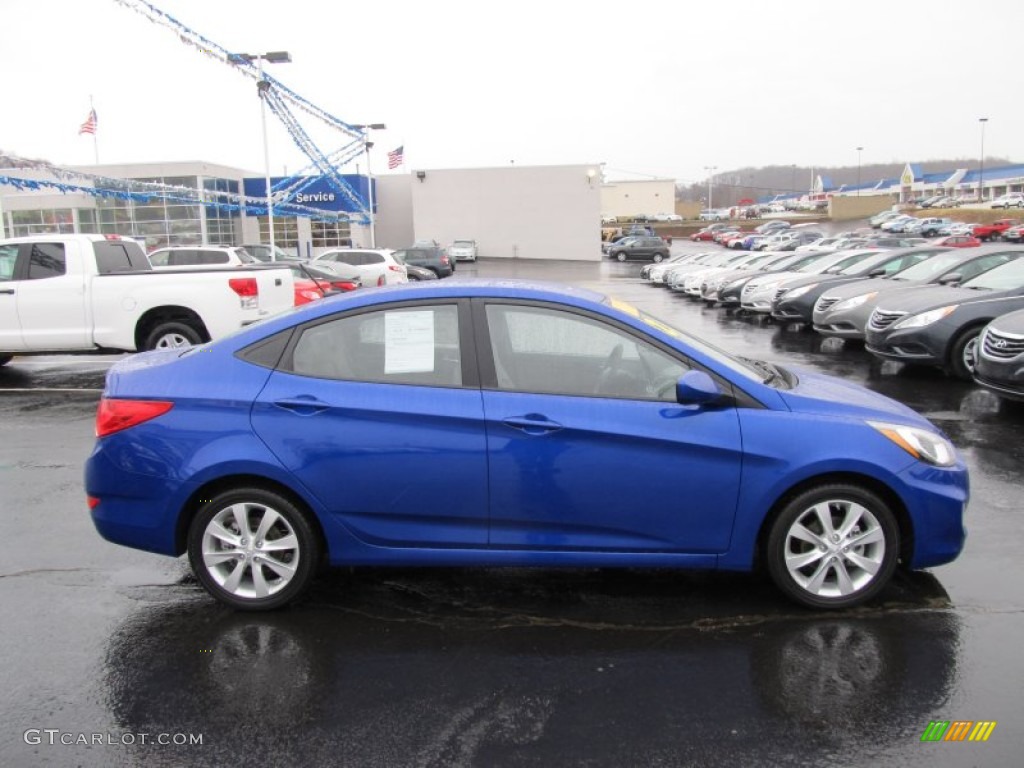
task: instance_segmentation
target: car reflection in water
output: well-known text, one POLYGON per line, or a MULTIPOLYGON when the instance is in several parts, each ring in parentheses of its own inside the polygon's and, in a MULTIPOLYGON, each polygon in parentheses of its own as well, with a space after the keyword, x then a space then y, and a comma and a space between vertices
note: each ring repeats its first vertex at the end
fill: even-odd
POLYGON ((264 614, 229 612, 200 596, 198 587, 182 587, 171 606, 146 605, 113 633, 106 656, 106 702, 118 726, 126 731, 191 731, 206 735, 202 752, 188 753, 208 764, 234 763, 239 754, 256 755, 266 764, 424 765, 592 764, 609 765, 746 765, 813 764, 847 750, 856 756, 914 747, 929 719, 946 705, 958 676, 959 623, 940 584, 929 574, 899 575, 876 608, 822 618, 794 609, 761 580, 747 576, 638 571, 505 569, 361 569, 329 575, 300 609, 264 614))

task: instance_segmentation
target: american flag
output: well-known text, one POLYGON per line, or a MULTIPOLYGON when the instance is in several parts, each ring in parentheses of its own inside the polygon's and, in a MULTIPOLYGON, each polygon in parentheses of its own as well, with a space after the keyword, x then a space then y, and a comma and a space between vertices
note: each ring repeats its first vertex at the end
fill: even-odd
POLYGON ((97 116, 95 110, 91 108, 87 118, 81 125, 78 134, 91 134, 95 135, 97 126, 97 116))
POLYGON ((394 169, 403 164, 404 156, 404 146, 401 146, 392 151, 388 152, 388 169, 394 169))

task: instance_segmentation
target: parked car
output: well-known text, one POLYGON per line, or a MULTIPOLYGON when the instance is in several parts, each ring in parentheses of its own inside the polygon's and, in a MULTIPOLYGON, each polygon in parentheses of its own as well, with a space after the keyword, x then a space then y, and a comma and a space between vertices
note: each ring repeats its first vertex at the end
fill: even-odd
POLYGON ((299 306, 322 298, 329 293, 323 286, 323 285, 312 279, 301 277, 293 277, 294 306, 299 306))
POLYGON ((731 356, 623 302, 578 288, 481 280, 450 287, 441 283, 411 291, 362 291, 311 304, 207 346, 200 355, 170 351, 119 361, 110 371, 96 417, 97 442, 85 466, 85 487, 94 524, 103 537, 117 544, 176 557, 186 552, 198 582, 217 600, 239 610, 269 610, 291 603, 307 589, 322 566, 499 566, 751 569, 762 563, 780 591, 803 606, 831 610, 864 604, 884 589, 898 567, 929 568, 956 559, 963 546, 969 475, 962 457, 937 427, 908 407, 844 379, 731 356), (640 484, 628 468, 653 468, 640 484))
POLYGON ((704 221, 721 221, 729 219, 728 211, 717 210, 713 209, 704 209, 699 215, 699 220, 704 221))
POLYGON ((409 282, 404 263, 397 260, 392 251, 386 250, 356 249, 332 249, 315 256, 310 264, 330 271, 334 264, 341 264, 356 268, 360 274, 363 286, 381 286, 409 282))
POLYGON ((961 248, 969 248, 978 247, 983 243, 972 235, 964 234, 958 235, 950 235, 940 238, 933 243, 938 246, 961 248))
POLYGON ((810 324, 818 298, 825 292, 831 292, 841 286, 866 282, 898 275, 915 265, 947 251, 941 248, 909 248, 861 252, 862 256, 841 261, 825 270, 820 274, 787 281, 777 289, 771 308, 771 316, 781 322, 810 324))
MULTIPOLYGON (((970 380, 974 369, 977 343, 982 327, 999 315, 1024 308, 1024 259, 1017 258, 963 283, 960 287, 932 286, 912 289, 881 300, 874 310, 866 328, 866 349, 879 358, 913 364, 939 367, 956 378, 970 380)), ((1024 253, 1024 248, 1016 248, 1013 252, 1024 253)))
POLYGON ((814 306, 812 319, 814 330, 825 336, 862 340, 871 314, 879 302, 891 299, 897 292, 925 285, 958 285, 1018 257, 1019 253, 1011 252, 997 246, 990 246, 984 249, 966 251, 958 250, 940 252, 923 261, 882 279, 871 279, 827 288, 814 306))
POLYGON ((906 232, 909 234, 916 234, 926 238, 938 236, 940 229, 953 223, 948 217, 926 217, 918 220, 917 224, 913 230, 906 232))
POLYGON ((350 267, 340 262, 334 262, 329 270, 307 263, 300 262, 288 264, 295 279, 311 280, 315 282, 324 293, 335 292, 348 292, 362 287, 362 280, 360 272, 354 267, 350 267))
POLYGON ((634 259, 652 260, 657 263, 669 257, 669 248, 665 241, 658 237, 643 236, 632 238, 612 246, 608 251, 608 257, 621 262, 634 259))
POLYGON ((976 366, 973 375, 975 382, 1003 398, 1018 401, 1024 400, 1024 309, 1001 315, 993 320, 982 330, 977 347, 976 366))
POLYGON ((467 239, 454 240, 447 250, 448 257, 457 261, 466 261, 475 262, 478 256, 477 251, 477 246, 475 240, 467 239))
POLYGON ((158 269, 167 268, 201 266, 241 266, 261 263, 243 247, 235 246, 170 246, 152 251, 147 255, 153 267, 158 269))
POLYGON ((1013 227, 1020 225, 1022 222, 1016 219, 1001 219, 994 222, 983 224, 975 224, 972 229, 971 234, 976 238, 983 241, 999 239, 1003 233, 1013 227))
POLYGON ((446 250, 439 246, 414 246, 405 249, 394 251, 392 256, 401 263, 425 268, 434 272, 438 278, 450 277, 455 272, 455 263, 449 256, 446 250))
POLYGON ((1007 209, 1011 207, 1024 208, 1024 193, 1017 192, 1005 194, 992 201, 991 208, 1000 208, 1007 209))
POLYGON ((681 215, 674 213, 659 213, 654 215, 653 219, 657 222, 680 222, 683 220, 681 215))
POLYGON ((438 275, 433 271, 429 269, 409 264, 404 264, 409 282, 417 282, 427 280, 435 280, 439 279, 438 275))
POLYGON ((271 246, 267 244, 256 244, 251 243, 240 246, 256 259, 263 262, 282 261, 287 261, 300 262, 305 261, 305 259, 287 252, 277 245, 271 246))

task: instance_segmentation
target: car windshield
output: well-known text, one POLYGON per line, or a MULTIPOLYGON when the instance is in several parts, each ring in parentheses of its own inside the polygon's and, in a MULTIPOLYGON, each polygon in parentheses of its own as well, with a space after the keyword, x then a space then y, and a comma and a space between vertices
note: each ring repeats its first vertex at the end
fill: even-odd
POLYGON ((964 260, 962 255, 954 253, 941 253, 926 259, 911 266, 892 276, 894 280, 909 281, 926 281, 947 271, 964 260))
POLYGON ((979 290, 993 290, 997 291, 1014 289, 1024 287, 1024 259, 1014 259, 1013 261, 993 269, 963 283, 961 287, 979 290))

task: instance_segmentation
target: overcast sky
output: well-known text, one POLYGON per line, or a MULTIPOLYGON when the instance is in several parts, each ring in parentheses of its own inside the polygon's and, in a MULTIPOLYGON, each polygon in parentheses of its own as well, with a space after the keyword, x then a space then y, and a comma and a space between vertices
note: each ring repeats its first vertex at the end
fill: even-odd
MULTIPOLYGON (((272 74, 314 104, 349 123, 385 122, 388 128, 374 137, 373 172, 387 174, 385 152, 404 144, 407 163, 394 173, 427 168, 604 163, 608 178, 662 177, 688 182, 706 178, 705 165, 724 170, 760 165, 856 165, 859 145, 864 163, 976 157, 980 154, 981 117, 986 117, 985 154, 1024 161, 1024 100, 1020 99, 1024 1, 733 0, 729 2, 519 0, 513 3, 455 1, 339 0, 156 0, 153 5, 228 50, 241 52, 290 51, 294 62, 273 66, 272 74)), ((98 121, 100 163, 200 160, 262 172, 264 165, 258 100, 253 82, 223 63, 183 44, 173 33, 115 0, 0 0, 0 71, 4 72, 0 128, 0 150, 63 164, 92 163, 92 139, 78 134, 93 95, 98 121)), ((272 172, 295 172, 309 163, 271 115, 269 138, 272 172)), ((330 152, 348 140, 298 113, 322 150, 330 152)))

